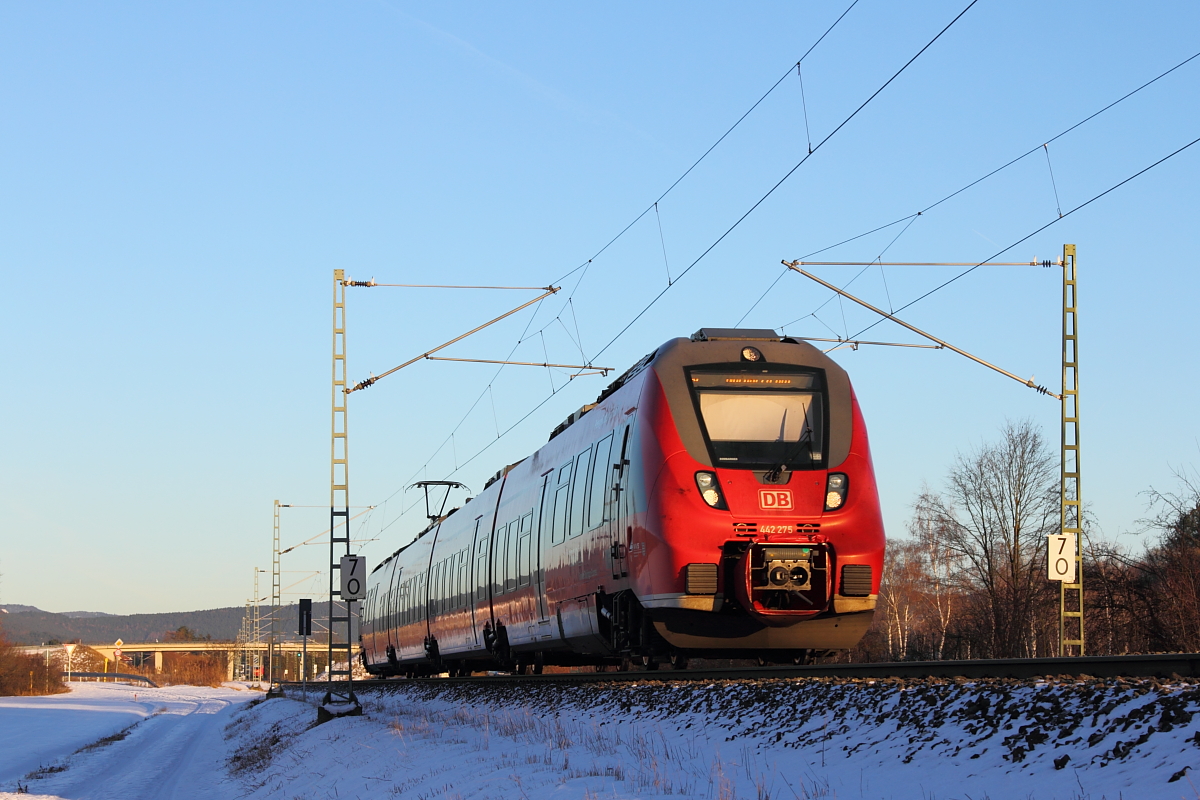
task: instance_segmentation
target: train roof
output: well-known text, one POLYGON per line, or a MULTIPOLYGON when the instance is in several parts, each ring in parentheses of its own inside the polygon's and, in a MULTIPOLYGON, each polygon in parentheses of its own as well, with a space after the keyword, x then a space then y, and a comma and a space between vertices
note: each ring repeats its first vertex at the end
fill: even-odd
MULTIPOLYGON (((552 430, 549 439, 553 439, 618 390, 652 363, 662 347, 661 346, 645 356, 618 377, 601 392, 594 403, 587 404, 571 414, 561 423, 552 430)), ((690 340, 694 342, 727 341, 768 341, 796 343, 796 340, 781 336, 771 329, 702 328, 691 335, 690 340)), ((496 477, 500 477, 502 473, 498 473, 496 477)))

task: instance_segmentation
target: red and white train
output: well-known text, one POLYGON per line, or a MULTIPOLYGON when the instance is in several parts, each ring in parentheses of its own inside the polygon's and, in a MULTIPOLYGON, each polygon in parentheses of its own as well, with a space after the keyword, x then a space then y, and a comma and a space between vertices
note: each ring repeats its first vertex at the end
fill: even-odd
POLYGON ((691 337, 668 341, 624 373, 592 403, 568 417, 536 453, 498 473, 478 496, 438 520, 372 571, 362 611, 361 652, 367 671, 382 676, 497 669, 541 671, 542 665, 670 663, 682 668, 690 657, 754 658, 779 664, 855 646, 872 621, 886 544, 866 429, 846 372, 816 348, 764 330, 703 329, 691 337))

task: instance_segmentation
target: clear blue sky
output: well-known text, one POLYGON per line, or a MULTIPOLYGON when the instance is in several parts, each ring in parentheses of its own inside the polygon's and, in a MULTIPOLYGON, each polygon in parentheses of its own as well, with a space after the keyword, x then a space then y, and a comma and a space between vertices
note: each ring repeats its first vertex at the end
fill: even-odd
MULTIPOLYGON (((651 203, 802 55, 849 3, 832 3, 419 5, 395 2, 280 4, 6 3, 0 10, 0 255, 5 280, 3 430, 0 440, 0 602, 127 613, 239 605, 250 595, 253 568, 270 566, 271 503, 328 504, 331 270, 385 282, 545 285, 583 264, 651 203)), ((620 371, 664 340, 707 326, 734 326, 791 260, 919 210, 1056 134, 1200 49, 1200 7, 1190 3, 980 2, 603 353, 596 353, 678 274, 804 156, 809 138, 794 72, 690 175, 555 298, 445 352, 458 357, 574 362, 581 354, 620 371)), ((1200 144, 1020 245, 1003 260, 1057 257, 1065 241, 1079 245, 1084 494, 1106 536, 1136 530, 1147 487, 1172 488, 1172 468, 1197 463, 1197 196, 1200 144)), ((410 539, 423 521, 404 484, 452 474, 478 491, 489 474, 539 447, 552 427, 608 383, 525 368, 422 362, 351 398, 351 503, 381 506, 355 523, 372 563, 410 539), (552 392, 559 393, 496 442, 496 438, 552 392)), ((1058 200, 1040 152, 920 217, 892 244, 900 225, 823 254, 823 260, 965 261, 984 258, 1200 135, 1200 58, 1050 146, 1058 200)), ((890 535, 900 534, 922 483, 937 487, 956 454, 994 436, 1006 419, 1034 418, 1057 445, 1058 404, 947 352, 870 347, 836 354, 852 376, 868 422, 890 535)), ((1059 387, 1060 272, 1050 268, 983 268, 905 311, 903 318, 1010 370, 1059 387)), ((861 0, 803 63, 809 132, 818 143, 959 12, 967 1, 906 4, 861 0)), ((530 293, 371 289, 349 295, 350 376, 383 371, 534 296, 530 293)), ((834 301, 817 285, 789 274, 741 324, 808 336, 855 333, 875 319, 834 301)), ((900 307, 954 273, 943 269, 872 269, 849 289, 880 306, 900 307)), ((304 547, 284 557, 284 584, 317 597, 322 548, 304 547)), ((285 547, 321 531, 327 511, 285 510, 285 547)), ((886 322, 869 339, 916 341, 886 322)), ((847 267, 819 269, 837 284, 854 276, 847 267)))

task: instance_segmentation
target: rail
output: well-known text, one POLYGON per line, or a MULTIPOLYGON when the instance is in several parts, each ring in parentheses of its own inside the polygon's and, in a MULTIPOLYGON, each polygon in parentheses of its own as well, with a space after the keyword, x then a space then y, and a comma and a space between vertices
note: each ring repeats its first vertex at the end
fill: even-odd
MULTIPOLYGON (((883 679, 896 678, 1030 679, 1039 677, 1154 678, 1176 679, 1200 678, 1200 653, 1038 658, 1032 659, 1000 659, 756 667, 750 668, 632 670, 623 672, 563 673, 532 675, 495 674, 453 678, 430 677, 413 679, 420 682, 493 684, 534 683, 656 682, 829 678, 883 679)), ((408 680, 396 678, 355 681, 356 688, 403 686, 408 680)), ((301 688, 300 682, 282 684, 288 690, 301 688)))

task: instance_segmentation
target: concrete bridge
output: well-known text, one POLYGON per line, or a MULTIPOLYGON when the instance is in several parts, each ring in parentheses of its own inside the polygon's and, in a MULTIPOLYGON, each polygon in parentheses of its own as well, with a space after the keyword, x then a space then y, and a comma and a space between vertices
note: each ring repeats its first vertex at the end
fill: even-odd
MULTIPOLYGON (((191 642, 170 641, 162 642, 122 643, 119 648, 114 644, 105 645, 95 644, 82 644, 115 664, 117 649, 126 658, 136 654, 143 658, 153 655, 155 672, 163 672, 163 658, 165 653, 220 653, 226 656, 226 680, 232 680, 238 660, 243 654, 255 657, 265 667, 270 648, 267 642, 244 643, 232 642, 195 641, 191 642)), ((281 665, 274 668, 276 679, 284 679, 285 669, 289 679, 298 679, 301 666, 300 655, 304 649, 301 642, 285 641, 277 644, 281 665)), ((316 673, 316 661, 324 663, 327 652, 325 642, 308 641, 308 669, 310 677, 316 673)), ((64 651, 62 645, 20 648, 27 654, 43 656, 47 653, 64 651)))

